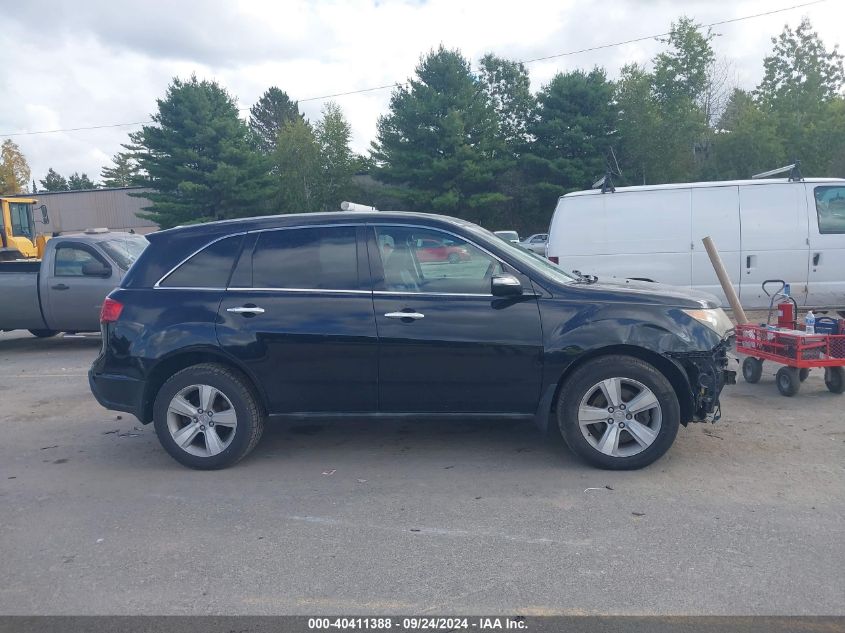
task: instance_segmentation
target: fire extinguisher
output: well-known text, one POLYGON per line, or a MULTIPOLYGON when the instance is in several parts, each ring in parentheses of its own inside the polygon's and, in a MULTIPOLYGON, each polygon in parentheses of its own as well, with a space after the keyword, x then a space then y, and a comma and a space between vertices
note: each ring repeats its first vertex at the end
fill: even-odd
POLYGON ((782 280, 765 280, 762 285, 764 292, 771 297, 767 324, 771 324, 771 317, 776 304, 777 310, 777 328, 794 330, 797 329, 797 315, 798 309, 797 302, 790 296, 790 285, 782 280), (778 283, 782 285, 775 293, 770 295, 766 288, 768 283, 778 283))

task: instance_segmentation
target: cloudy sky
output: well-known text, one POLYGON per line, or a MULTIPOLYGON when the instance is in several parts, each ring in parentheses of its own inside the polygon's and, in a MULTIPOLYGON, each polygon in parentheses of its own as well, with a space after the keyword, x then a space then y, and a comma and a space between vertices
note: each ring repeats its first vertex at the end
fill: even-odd
MULTIPOLYGON (((272 84, 296 98, 309 119, 318 119, 325 95, 402 82, 411 74, 421 54, 442 43, 475 61, 487 51, 522 61, 666 32, 672 20, 685 13, 704 25, 802 4, 810 0, 345 0, 147 0, 139 3, 108 0, 41 1, 0 0, 2 11, 0 82, 0 139, 12 137, 26 155, 35 178, 42 179, 49 166, 66 175, 77 170, 96 178, 134 126, 37 134, 24 133, 147 121, 173 75, 215 79, 227 88, 245 110, 272 84)), ((841 43, 845 13, 844 0, 826 0, 801 8, 714 27, 716 54, 728 62, 734 84, 752 89, 762 77, 762 59, 771 49, 770 38, 807 15, 828 46, 841 43)), ((535 90, 557 72, 603 65, 614 78, 625 62, 645 63, 664 47, 653 38, 642 41, 528 64, 535 90)), ((353 127, 353 149, 365 152, 374 134, 378 116, 387 109, 390 89, 336 97, 353 127)))

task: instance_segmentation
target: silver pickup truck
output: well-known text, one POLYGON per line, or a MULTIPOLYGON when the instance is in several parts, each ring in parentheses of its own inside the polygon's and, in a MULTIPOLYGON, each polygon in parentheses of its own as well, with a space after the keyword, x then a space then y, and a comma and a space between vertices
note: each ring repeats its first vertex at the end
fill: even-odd
POLYGON ((105 296, 120 283, 121 278, 147 245, 147 240, 139 235, 119 232, 94 231, 81 234, 58 236, 48 240, 43 260, 0 262, 0 331, 24 329, 39 337, 53 336, 59 332, 78 332, 99 331, 99 312, 105 296))

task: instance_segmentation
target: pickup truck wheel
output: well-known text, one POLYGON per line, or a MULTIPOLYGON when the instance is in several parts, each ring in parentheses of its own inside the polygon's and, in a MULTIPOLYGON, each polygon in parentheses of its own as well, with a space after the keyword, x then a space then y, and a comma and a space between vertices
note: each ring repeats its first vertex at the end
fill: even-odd
POLYGON ((605 356, 593 360, 578 368, 562 387, 557 406, 558 423, 563 437, 570 449, 590 464, 604 469, 621 470, 637 469, 650 464, 663 455, 674 441, 680 424, 680 408, 677 396, 670 382, 653 366, 641 360, 626 356, 605 356))
POLYGON ((165 382, 156 396, 153 412, 154 425, 159 441, 172 457, 185 466, 203 470, 220 469, 234 464, 250 453, 260 439, 264 426, 264 418, 255 395, 247 379, 239 373, 221 365, 209 363, 192 366, 178 372, 165 382))
POLYGON ((30 329, 29 332, 34 336, 40 338, 47 338, 52 337, 58 334, 59 332, 54 330, 42 329, 30 329))

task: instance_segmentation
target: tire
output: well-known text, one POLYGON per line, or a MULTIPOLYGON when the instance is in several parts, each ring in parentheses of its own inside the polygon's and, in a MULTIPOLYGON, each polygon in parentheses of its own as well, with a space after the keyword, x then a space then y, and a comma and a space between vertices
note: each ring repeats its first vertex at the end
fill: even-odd
POLYGON ((808 377, 810 373, 810 369, 808 368, 801 368, 799 371, 799 379, 803 384, 808 377))
POLYGON ((751 357, 746 357, 742 364, 742 373, 745 381, 752 384, 757 383, 761 379, 763 362, 757 358, 751 357))
POLYGON ((34 336, 40 338, 47 338, 51 337, 56 336, 59 332, 55 330, 43 329, 30 329, 29 332, 34 336))
POLYGON ((630 356, 605 356, 590 361, 578 368, 562 387, 556 406, 558 425, 564 440, 572 451, 591 465, 609 470, 630 470, 645 467, 661 457, 671 446, 677 434, 680 423, 680 407, 676 393, 667 378, 652 365, 630 356), (647 406, 635 414, 627 408, 639 395, 647 406), (612 399, 617 399, 617 406, 612 406, 612 399), (631 426, 632 419, 638 427, 631 426), (608 386, 617 393, 610 393, 608 386))
POLYGON ((164 449, 178 462, 188 467, 203 470, 221 469, 235 464, 251 452, 258 442, 264 429, 265 417, 250 383, 240 372, 218 364, 209 363, 192 366, 177 372, 161 386, 154 403, 153 416, 156 433, 164 449), (203 399, 211 404, 211 412, 202 409, 203 399))
POLYGON ((829 367, 825 369, 825 384, 830 392, 837 394, 842 394, 845 390, 845 368, 841 367, 829 367))
POLYGON ((779 392, 784 396, 791 397, 798 393, 801 383, 798 369, 791 367, 781 367, 776 374, 776 381, 779 392))
POLYGON ((456 253, 450 253, 448 256, 448 262, 452 264, 456 264, 460 262, 460 256, 456 253))

